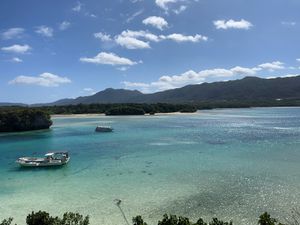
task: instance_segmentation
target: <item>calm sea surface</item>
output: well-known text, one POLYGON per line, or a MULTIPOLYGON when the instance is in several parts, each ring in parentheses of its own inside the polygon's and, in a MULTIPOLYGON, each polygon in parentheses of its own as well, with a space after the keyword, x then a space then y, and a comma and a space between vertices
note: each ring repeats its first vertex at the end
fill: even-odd
POLYGON ((83 117, 53 117, 54 124, 50 130, 12 134, 0 134, 0 220, 13 215, 20 225, 25 224, 25 216, 33 210, 45 210, 59 216, 66 211, 75 211, 91 215, 91 224, 116 225, 125 224, 120 209, 113 203, 114 199, 122 199, 121 207, 130 221, 134 215, 141 214, 149 224, 154 224, 165 213, 172 213, 196 219, 201 216, 207 219, 216 216, 222 219, 232 219, 236 225, 257 224, 257 217, 266 210, 278 218, 283 218, 295 208, 300 208, 300 108, 255 108, 251 109, 231 109, 204 111, 188 115, 138 116, 118 117, 93 116, 83 117), (72 159, 67 166, 57 169, 21 169, 13 162, 20 156, 38 156, 53 150, 69 150, 72 159), (112 133, 94 133, 97 124, 110 125, 116 130, 112 133))

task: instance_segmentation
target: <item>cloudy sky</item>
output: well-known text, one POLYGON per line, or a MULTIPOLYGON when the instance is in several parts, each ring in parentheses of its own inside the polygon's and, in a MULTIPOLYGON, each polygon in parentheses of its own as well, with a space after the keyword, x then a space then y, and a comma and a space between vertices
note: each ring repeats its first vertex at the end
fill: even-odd
POLYGON ((190 84, 237 79, 247 76, 272 77, 294 76, 300 73, 300 0, 154 0, 114 0, 108 1, 90 0, 86 1, 36 0, 0 0, 0 102, 21 102, 26 103, 49 102, 62 98, 89 95, 109 87, 135 89, 147 93, 180 87, 190 84))

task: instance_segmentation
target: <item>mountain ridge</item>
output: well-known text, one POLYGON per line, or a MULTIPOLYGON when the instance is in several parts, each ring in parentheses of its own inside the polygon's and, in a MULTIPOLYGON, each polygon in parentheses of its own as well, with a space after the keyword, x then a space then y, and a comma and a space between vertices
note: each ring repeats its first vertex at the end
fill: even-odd
POLYGON ((119 89, 108 88, 89 96, 81 96, 73 99, 69 98, 59 100, 51 103, 41 104, 35 104, 30 106, 43 106, 89 104, 132 103, 195 103, 203 101, 242 101, 246 100, 250 101, 265 100, 294 99, 300 99, 300 75, 296 76, 290 77, 280 77, 268 79, 252 76, 248 76, 241 79, 225 81, 219 81, 210 83, 194 84, 182 87, 153 93, 145 94, 137 90, 119 89))
MULTIPOLYGON (((79 97, 68 103, 75 104, 86 104, 97 103, 101 104, 110 103, 156 103, 160 102, 165 103, 193 103, 201 101, 212 101, 253 100, 296 99, 300 98, 300 76, 281 78, 280 77, 276 78, 268 79, 250 76, 238 80, 222 81, 189 85, 182 87, 148 94, 144 94, 136 90, 117 89, 109 88, 90 96, 79 97)), ((50 105, 54 105, 60 102, 55 102, 50 105)))

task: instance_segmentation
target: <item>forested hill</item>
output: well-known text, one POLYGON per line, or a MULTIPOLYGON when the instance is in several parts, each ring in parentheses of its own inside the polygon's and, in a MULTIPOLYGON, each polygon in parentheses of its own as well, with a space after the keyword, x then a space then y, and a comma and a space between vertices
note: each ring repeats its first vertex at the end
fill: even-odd
POLYGON ((138 91, 134 91, 121 89, 114 89, 110 88, 90 96, 81 97, 74 99, 63 99, 50 104, 51 105, 86 104, 95 103, 155 103, 159 102, 164 103, 196 103, 202 101, 221 101, 225 100, 230 101, 241 101, 246 100, 250 101, 267 100, 272 100, 281 99, 285 100, 300 99, 300 76, 295 77, 266 79, 255 77, 247 77, 237 80, 222 82, 206 83, 195 85, 190 85, 180 88, 149 94, 144 94, 138 91))

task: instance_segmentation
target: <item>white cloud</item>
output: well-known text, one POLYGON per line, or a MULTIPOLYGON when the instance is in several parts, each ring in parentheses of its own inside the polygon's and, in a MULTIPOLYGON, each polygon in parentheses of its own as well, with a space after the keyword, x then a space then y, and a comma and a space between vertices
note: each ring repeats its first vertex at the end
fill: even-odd
POLYGON ((138 16, 142 14, 144 10, 142 9, 138 11, 133 14, 128 18, 127 18, 126 22, 129 23, 133 20, 138 16))
POLYGON ((176 42, 193 42, 206 41, 209 39, 205 36, 204 36, 197 34, 194 36, 186 36, 182 34, 174 33, 175 34, 171 34, 166 36, 161 35, 160 37, 163 39, 168 39, 172 40, 176 42))
POLYGON ((236 21, 231 19, 227 21, 223 20, 218 20, 213 22, 217 30, 218 29, 243 29, 247 30, 251 28, 253 26, 252 23, 243 19, 239 20, 241 21, 236 21))
POLYGON ((63 21, 59 26, 60 31, 61 30, 65 30, 69 28, 71 24, 71 23, 67 21, 63 21))
POLYGON ((105 33, 99 32, 98 33, 94 33, 94 37, 98 39, 99 39, 104 42, 107 41, 112 41, 112 40, 111 36, 105 33))
POLYGON ((81 2, 78 1, 74 7, 73 6, 72 11, 79 12, 81 11, 82 7, 82 6, 81 2))
POLYGON ((296 61, 300 62, 300 58, 297 58, 296 61))
POLYGON ((1 33, 1 35, 2 39, 6 40, 20 38, 22 37, 25 31, 25 29, 17 27, 16 28, 12 28, 8 29, 5 31, 1 33))
POLYGON ((284 67, 284 63, 283 63, 279 61, 275 61, 270 63, 265 63, 258 65, 258 67, 271 71, 282 69, 286 68, 284 67))
POLYGON ((10 60, 13 62, 19 63, 23 62, 23 60, 17 57, 14 57, 10 60))
POLYGON ((159 37, 155 35, 145 31, 135 31, 127 30, 125 31, 124 31, 120 34, 116 36, 115 37, 115 42, 121 46, 126 48, 129 49, 145 49, 150 48, 150 46, 149 42, 142 40, 137 39, 140 38, 141 38, 152 41, 159 41, 159 37))
POLYGON ((86 13, 85 15, 90 17, 93 18, 97 18, 97 15, 96 15, 92 13, 86 13))
POLYGON ((6 52, 15 53, 23 54, 26 53, 31 50, 31 47, 30 46, 26 44, 27 45, 20 45, 16 44, 11 46, 6 47, 2 47, 1 50, 6 52))
POLYGON ((125 82, 121 82, 127 87, 138 87, 136 88, 142 87, 147 88, 151 85, 144 83, 133 82, 123 81, 125 82))
POLYGON ((127 58, 120 57, 117 55, 113 53, 110 53, 102 52, 100 53, 94 57, 91 58, 85 57, 80 58, 80 61, 89 63, 100 64, 113 65, 113 66, 117 65, 118 66, 122 65, 127 66, 131 66, 137 64, 138 62, 133 61, 127 58))
POLYGON ((43 36, 47 37, 51 37, 53 36, 53 32, 54 32, 53 28, 42 25, 42 26, 37 27, 36 31, 35 32, 43 36))
POLYGON ((120 35, 118 36, 117 36, 115 40, 117 44, 128 49, 141 49, 150 48, 149 42, 142 41, 132 37, 128 37, 120 35))
POLYGON ((146 39, 147 40, 156 42, 160 41, 160 38, 158 36, 151 33, 147 31, 139 31, 125 30, 127 31, 123 31, 120 35, 125 37, 142 38, 146 39))
POLYGON ((168 23, 164 18, 155 16, 151 16, 147 18, 142 21, 144 25, 150 25, 158 29, 162 30, 167 27, 168 27, 168 23))
POLYGON ((83 92, 88 95, 92 95, 96 94, 96 91, 92 88, 85 88, 84 87, 83 92))
POLYGON ((259 69, 261 68, 248 68, 237 66, 235 67, 230 69, 233 73, 241 75, 255 75, 257 71, 261 70, 259 69))
POLYGON ((287 78, 292 77, 296 77, 300 76, 300 74, 289 74, 281 76, 281 78, 287 78))
POLYGON ((194 70, 190 70, 178 75, 168 76, 161 76, 157 81, 149 83, 150 84, 145 83, 123 82, 123 83, 126 87, 127 88, 140 88, 144 91, 147 87, 147 91, 159 91, 176 88, 191 84, 198 84, 202 83, 209 77, 214 77, 212 78, 219 77, 231 77, 235 75, 235 72, 231 71, 231 70, 219 68, 214 68, 216 69, 201 70, 203 71, 195 72, 194 70))
POLYGON ((122 66, 122 67, 117 68, 118 70, 122 71, 126 71, 130 68, 126 66, 122 66))
POLYGON ((181 5, 178 9, 174 9, 173 11, 175 14, 179 14, 183 12, 187 9, 187 6, 183 5, 181 5))
POLYGON ((179 1, 177 0, 155 0, 156 5, 163 9, 167 11, 169 9, 168 5, 171 3, 175 3, 179 1))
POLYGON ((168 35, 161 35, 159 36, 146 31, 141 30, 139 31, 126 30, 122 32, 122 33, 115 36, 113 38, 109 35, 101 32, 97 33, 94 34, 94 37, 99 39, 104 42, 113 41, 117 44, 128 49, 147 49, 151 48, 150 43, 151 42, 159 42, 165 40, 170 40, 174 41, 178 43, 183 42, 192 42, 194 43, 202 41, 206 41, 209 39, 205 36, 203 36, 199 34, 194 35, 194 36, 175 33, 168 35))
POLYGON ((299 74, 286 74, 288 75, 278 76, 270 76, 265 79, 269 79, 284 78, 296 77, 300 76, 299 74))
POLYGON ((57 87, 61 85, 62 84, 71 83, 71 80, 66 77, 61 77, 57 75, 51 73, 45 72, 36 77, 34 76, 19 76, 9 82, 9 84, 15 84, 34 85, 48 87, 57 87))
POLYGON ((291 21, 287 22, 289 21, 284 21, 280 23, 285 26, 291 26, 292 27, 296 25, 297 23, 293 21, 291 21))
MULTIPOLYGON (((274 62, 261 64, 255 67, 251 68, 236 66, 229 69, 220 68, 216 68, 204 70, 197 72, 193 70, 189 70, 181 74, 177 75, 171 75, 173 76, 166 75, 162 76, 156 81, 148 83, 134 82, 124 81, 123 83, 126 88, 130 88, 139 89, 145 92, 150 92, 159 91, 176 88, 191 84, 199 84, 208 81, 214 80, 218 78, 218 80, 222 80, 224 81, 236 76, 251 76, 256 75, 258 71, 269 70, 283 69, 284 67, 282 62, 276 61, 274 62)), ((299 76, 299 74, 289 74, 280 77, 292 77, 299 76)), ((267 78, 274 78, 273 76, 267 78)))
POLYGON ((87 92, 90 92, 95 91, 91 88, 84 88, 83 90, 87 92))
POLYGON ((128 82, 128 81, 123 82, 126 88, 139 88, 140 90, 148 92, 159 91, 176 88, 191 84, 199 84, 204 82, 208 79, 222 78, 223 81, 225 77, 226 78, 233 77, 238 75, 242 75, 246 76, 251 75, 255 75, 257 71, 262 70, 256 67, 252 68, 249 68, 237 66, 230 69, 218 68, 203 70, 197 72, 193 70, 189 70, 183 73, 178 75, 166 76, 167 75, 162 76, 156 81, 149 83, 128 82))

